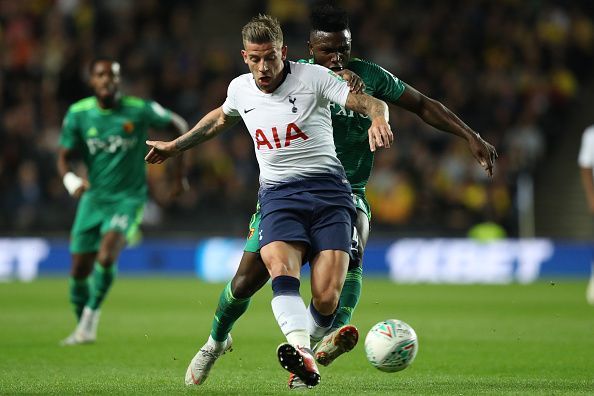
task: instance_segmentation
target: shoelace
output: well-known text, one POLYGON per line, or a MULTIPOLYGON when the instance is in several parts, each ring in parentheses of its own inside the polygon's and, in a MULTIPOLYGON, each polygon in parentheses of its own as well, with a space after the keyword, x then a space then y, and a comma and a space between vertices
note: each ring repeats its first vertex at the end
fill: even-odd
POLYGON ((197 370, 204 371, 208 372, 215 363, 216 359, 226 353, 229 346, 230 345, 226 344, 224 349, 218 352, 212 349, 208 348, 200 348, 199 352, 202 358, 195 361, 193 370, 197 370))
POLYGON ((206 357, 206 359, 198 359, 197 358, 195 367, 200 370, 205 370, 210 369, 216 360, 221 354, 222 353, 216 353, 210 350, 205 349, 201 349, 200 352, 202 355, 206 357))

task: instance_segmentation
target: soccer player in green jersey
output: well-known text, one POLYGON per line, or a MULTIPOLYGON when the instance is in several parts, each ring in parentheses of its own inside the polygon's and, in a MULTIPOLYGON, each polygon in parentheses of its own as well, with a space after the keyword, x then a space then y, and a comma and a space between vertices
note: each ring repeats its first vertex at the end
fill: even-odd
MULTIPOLYGON (((382 100, 417 114, 424 122, 438 129, 458 136, 466 140, 472 154, 490 177, 497 154, 495 149, 441 103, 422 94, 373 62, 351 58, 351 34, 346 13, 329 5, 323 5, 312 11, 312 26, 309 42, 311 61, 338 72, 346 68, 357 74, 365 84, 365 92, 382 100)), ((355 196, 357 210, 356 235, 357 259, 350 263, 341 295, 337 314, 332 325, 332 331, 319 341, 314 349, 316 360, 326 366, 343 353, 352 349, 358 341, 358 330, 349 324, 352 314, 360 298, 362 281, 362 262, 363 252, 369 236, 370 208, 365 196, 365 190, 373 165, 374 153, 370 151, 367 140, 367 129, 371 123, 368 118, 331 103, 334 138, 337 154, 344 167, 355 196)), ((221 293, 208 340, 201 350, 199 382, 203 384, 216 360, 223 352, 230 330, 237 319, 247 310, 251 296, 267 282, 269 275, 258 253, 258 227, 260 219, 258 209, 250 221, 248 239, 237 272, 221 293)), ((294 388, 306 386, 296 376, 290 376, 289 387, 294 388)))
MULTIPOLYGON (((144 160, 148 128, 174 129, 181 134, 187 130, 187 123, 178 115, 165 109, 155 102, 128 96, 122 96, 120 92, 120 64, 107 58, 97 58, 90 65, 90 85, 95 95, 84 99, 71 105, 63 121, 57 165, 59 173, 70 195, 80 200, 71 233, 70 249, 72 257, 70 284, 70 297, 78 322, 75 331, 62 342, 63 346, 95 342, 100 307, 115 277, 117 259, 122 249, 138 229, 147 195, 146 165, 144 160), (87 170, 87 178, 75 174, 71 162, 75 159, 82 159, 87 170)), ((180 158, 176 164, 172 194, 176 195, 183 190, 182 162, 180 158)))

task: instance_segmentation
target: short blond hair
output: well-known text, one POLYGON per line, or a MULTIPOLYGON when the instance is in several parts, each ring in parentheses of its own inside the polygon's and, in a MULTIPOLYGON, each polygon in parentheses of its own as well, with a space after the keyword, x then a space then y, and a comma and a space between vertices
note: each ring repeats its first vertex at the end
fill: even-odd
POLYGON ((257 44, 272 43, 281 46, 283 45, 283 32, 277 19, 268 15, 260 14, 255 17, 242 28, 242 37, 244 45, 249 42, 257 44))

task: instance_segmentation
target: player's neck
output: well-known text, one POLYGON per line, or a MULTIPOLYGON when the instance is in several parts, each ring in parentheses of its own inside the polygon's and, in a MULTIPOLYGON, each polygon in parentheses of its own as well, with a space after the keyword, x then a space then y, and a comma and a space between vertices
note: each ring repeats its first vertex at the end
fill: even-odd
POLYGON ((97 99, 97 103, 100 108, 106 110, 115 108, 118 105, 121 95, 118 91, 114 96, 103 98, 96 97, 97 99))
POLYGON ((256 85, 260 91, 261 91, 267 94, 270 94, 280 87, 285 80, 288 74, 291 73, 290 68, 290 66, 287 61, 283 61, 283 68, 281 72, 277 78, 277 82, 276 82, 269 87, 264 89, 258 85, 256 80, 256 85))

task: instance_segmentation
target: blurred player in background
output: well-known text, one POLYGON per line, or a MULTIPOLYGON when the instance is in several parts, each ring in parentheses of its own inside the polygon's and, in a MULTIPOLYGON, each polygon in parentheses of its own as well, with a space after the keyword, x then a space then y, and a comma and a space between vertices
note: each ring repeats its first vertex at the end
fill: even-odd
MULTIPOLYGON (((586 196, 589 211, 591 215, 594 215, 594 124, 586 128, 583 134, 579 153, 578 162, 580 169, 581 180, 586 196)), ((594 305, 594 262, 592 262, 591 276, 586 293, 586 297, 589 304, 594 305)))
MULTIPOLYGON (((234 79, 229 85, 227 97, 223 105, 207 114, 192 130, 172 142, 147 142, 152 148, 146 158, 149 163, 158 163, 217 135, 242 119, 252 137, 260 170, 259 200, 261 207, 261 219, 257 235, 261 257, 272 279, 273 298, 271 302, 273 313, 288 342, 278 346, 277 355, 281 366, 310 386, 318 385, 320 377, 310 346, 310 334, 314 337, 325 334, 333 323, 348 265, 355 211, 350 186, 334 148, 329 103, 333 101, 349 109, 366 114, 369 118, 366 142, 370 149, 390 146, 393 135, 387 122, 388 109, 386 104, 368 95, 351 93, 345 81, 332 72, 320 66, 286 61, 286 47, 283 43, 283 34, 277 19, 260 14, 242 28, 243 45, 242 56, 250 71, 234 79), (307 309, 300 295, 300 275, 302 264, 310 262, 312 301, 307 309), (308 325, 308 313, 316 319, 315 326, 308 325)), ((204 364, 211 364, 202 356, 222 354, 231 347, 231 337, 226 338, 207 349, 202 348, 191 361, 186 374, 186 385, 201 384, 203 380, 204 364)))
MULTIPOLYGON (((120 64, 105 58, 97 58, 90 65, 90 85, 95 95, 78 101, 70 107, 63 122, 57 168, 70 195, 80 200, 71 233, 70 249, 72 256, 70 287, 70 300, 74 307, 78 323, 73 333, 62 342, 63 346, 95 342, 100 308, 113 282, 116 272, 118 256, 129 238, 133 237, 142 219, 143 209, 147 196, 146 165, 144 159, 146 151, 145 142, 149 128, 174 129, 181 134, 187 129, 187 123, 178 115, 161 107, 158 103, 129 96, 122 96, 120 92, 120 64), (71 162, 76 159, 83 160, 89 178, 75 174, 71 162)), ((172 194, 177 195, 183 190, 182 162, 180 158, 176 165, 172 194)))
MULTIPOLYGON (((309 40, 310 62, 322 65, 336 72, 348 69, 360 76, 367 87, 364 92, 416 114, 426 123, 438 129, 458 136, 466 140, 472 155, 491 177, 495 159, 497 155, 495 149, 441 103, 425 96, 384 69, 371 62, 351 57, 351 36, 347 14, 341 9, 323 3, 312 10, 312 27, 309 40)), ((371 213, 365 194, 365 188, 372 170, 374 155, 367 143, 367 131, 371 120, 332 102, 331 108, 334 136, 337 154, 344 167, 355 196, 357 210, 356 233, 358 240, 354 244, 357 248, 356 257, 350 263, 340 298, 339 308, 331 327, 332 331, 320 342, 315 345, 314 352, 318 363, 328 365, 341 354, 353 348, 359 339, 357 329, 349 324, 361 293, 363 252, 369 236, 371 213)), ((200 373, 203 382, 219 354, 215 346, 225 342, 235 321, 247 310, 251 296, 265 284, 269 277, 258 251, 258 235, 260 216, 259 209, 251 218, 248 238, 239 267, 234 277, 221 293, 215 314, 209 339, 202 349, 203 369, 200 373)), ((293 375, 289 380, 289 388, 305 386, 293 375)), ((315 318, 309 314, 310 323, 315 322, 315 318)), ((314 338, 312 342, 320 341, 314 338)))

